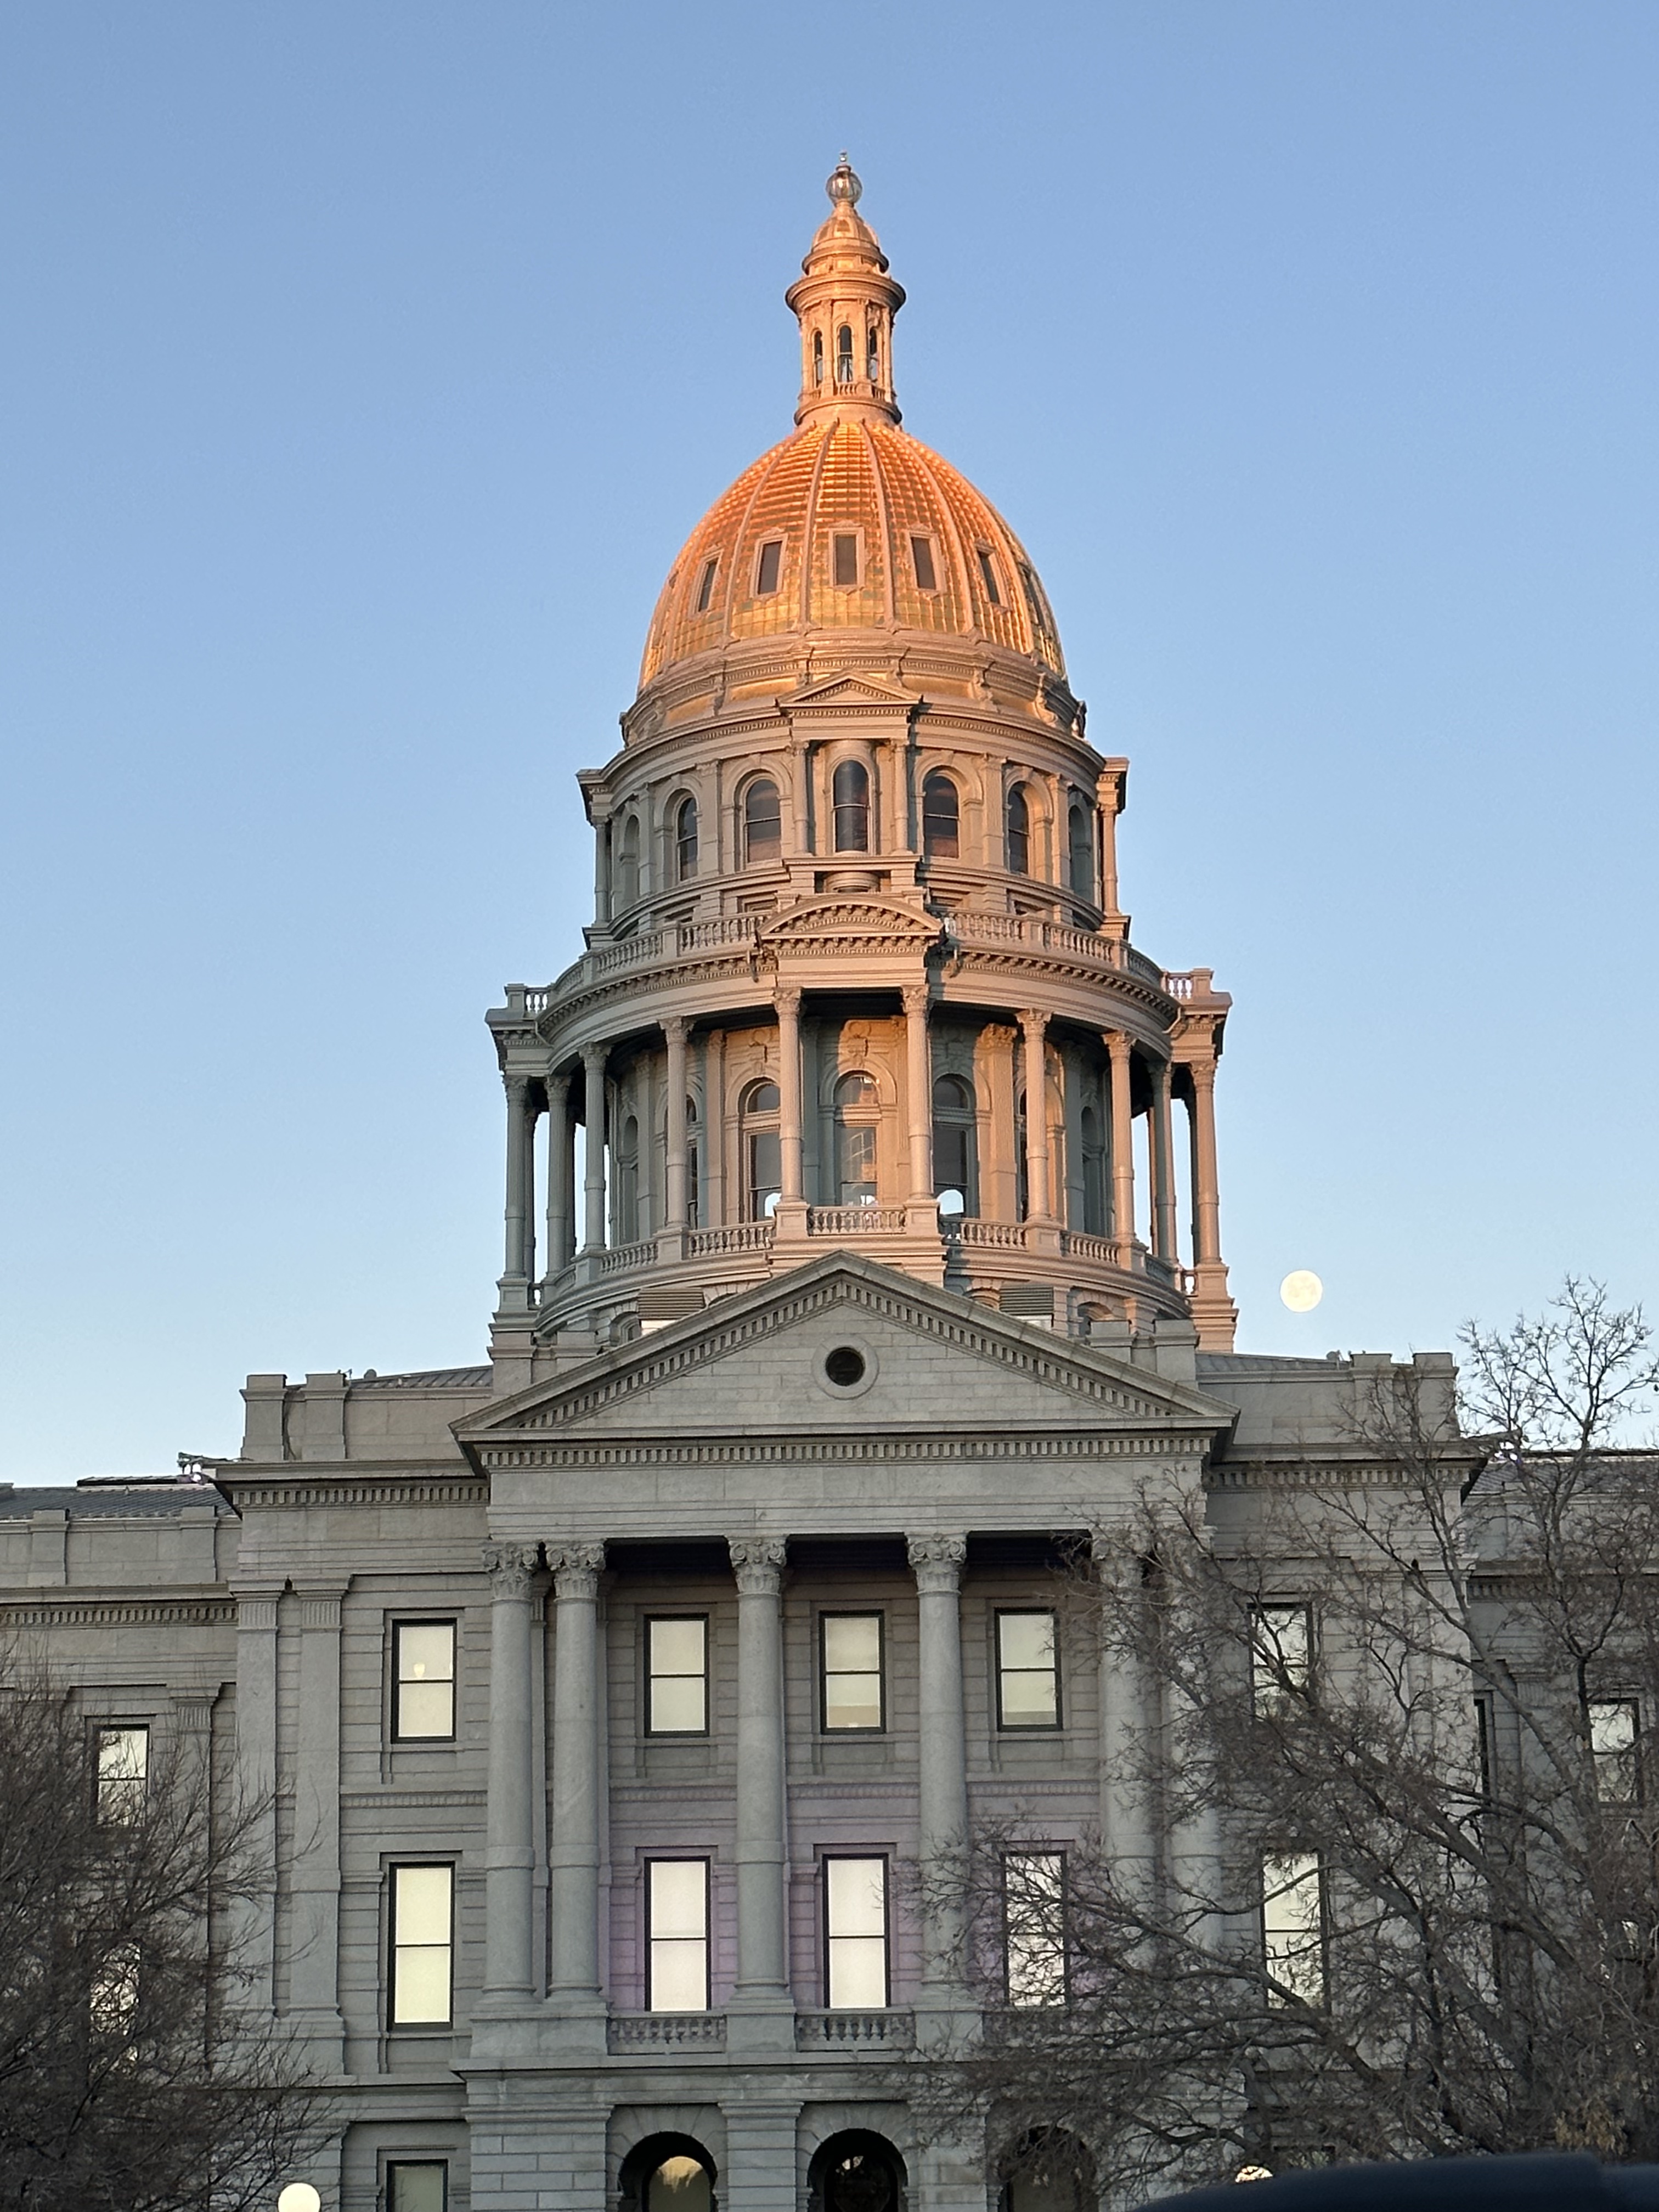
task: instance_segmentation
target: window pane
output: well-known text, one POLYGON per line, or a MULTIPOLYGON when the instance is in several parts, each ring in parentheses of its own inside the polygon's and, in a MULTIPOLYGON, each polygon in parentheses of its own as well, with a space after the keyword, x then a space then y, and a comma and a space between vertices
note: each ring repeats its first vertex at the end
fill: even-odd
POLYGON ((1316 1855, 1299 1854, 1267 1859, 1263 1869, 1263 1924, 1266 1961, 1270 1976, 1285 1990, 1310 2004, 1322 2002, 1324 1995, 1320 1865, 1316 1855))
POLYGON ((1048 2005, 1065 2001, 1064 1857, 1059 1853, 1011 1853, 1005 1863, 1006 1967, 1008 2002, 1016 2007, 1048 2005))
POLYGON ((882 1939, 857 1938, 832 1940, 830 1948, 828 2004, 830 2008, 883 2008, 887 2002, 885 1944, 882 1939))
POLYGON ((397 1690, 396 1734, 400 1739, 447 1738, 453 1734, 453 1685, 447 1681, 401 1682, 397 1690))
POLYGON ((449 2020, 449 1986, 450 1953, 447 1947, 401 1947, 394 1956, 393 2020, 398 2024, 445 2023, 449 2020))
POLYGON ((407 1681, 453 1680, 454 1666, 454 1626, 446 1623, 403 1623, 397 1630, 399 1679, 407 1681))
POLYGON ((1640 1794, 1638 1760, 1639 1713, 1635 1700, 1592 1700, 1588 1711, 1597 1796, 1609 1803, 1634 1803, 1640 1794))
POLYGON ((707 611, 710 605, 718 563, 716 559, 710 559, 706 563, 701 578, 696 604, 696 612, 707 611))
POLYGON ((399 1946, 413 1944, 448 1945, 451 1929, 452 1869, 446 1865, 399 1867, 395 1871, 395 1941, 399 1946))
POLYGON ((650 1924, 653 1939, 693 1938, 701 1941, 707 1933, 707 1866, 702 1860, 659 1860, 647 1863, 650 1924))
POLYGON ((649 2009, 654 2012, 702 2012, 708 2008, 707 1945, 704 1940, 653 1939, 651 1946, 649 2009))
POLYGON ((1253 1692, 1258 1711, 1267 1712, 1288 1695, 1305 1693, 1310 1680, 1310 1618, 1307 1606, 1274 1604, 1258 1607, 1253 1625, 1253 1692))
POLYGON ((1004 1613, 998 1616, 1000 1650, 1002 1666, 1011 1668, 1053 1668, 1054 1662, 1054 1618, 1052 1613, 1004 1613))
POLYGON ((978 552, 977 558, 987 597, 991 605, 999 607, 1002 603, 999 579, 992 554, 981 548, 978 552))
POLYGON ((917 536, 911 538, 911 546, 916 583, 923 591, 933 591, 937 586, 932 543, 927 538, 917 536))
POLYGON ((848 534, 836 534, 833 542, 833 570, 835 585, 842 587, 854 586, 858 581, 858 541, 855 536, 848 534))
POLYGON ((1058 1718, 1057 1681, 1053 1671, 1005 1670, 1001 1678, 1000 1709, 1003 1726, 1054 1725, 1058 1718))
POLYGON ((825 1860, 828 1924, 830 1938, 885 1936, 885 1861, 881 1858, 837 1858, 825 1860))
POLYGON ((879 1729, 883 1723, 879 1676, 842 1674, 825 1678, 824 1722, 825 1729, 879 1729))
POLYGON ((446 2200, 447 2166, 442 2163, 399 2163, 387 2166, 389 2212, 444 2212, 446 2200))
POLYGON ((149 1731, 145 1726, 101 1729, 97 1734, 97 1805, 100 1819, 120 1820, 134 1816, 143 1808, 147 1783, 149 1731))
POLYGON ((773 540, 763 544, 760 551, 757 584, 757 594, 763 595, 774 593, 778 588, 782 547, 781 541, 773 540))
POLYGON ((653 1734, 683 1733, 702 1734, 707 1727, 706 1688, 702 1676, 675 1676, 653 1678, 650 1686, 648 1727, 653 1734))
POLYGON ((706 1623, 702 1619, 695 1618, 656 1618, 649 1623, 652 1672, 658 1674, 702 1674, 705 1665, 706 1623))
POLYGON ((878 1671, 880 1664, 880 1616, 877 1614, 860 1615, 824 1615, 823 1621, 823 1647, 826 1668, 832 1671, 878 1671))

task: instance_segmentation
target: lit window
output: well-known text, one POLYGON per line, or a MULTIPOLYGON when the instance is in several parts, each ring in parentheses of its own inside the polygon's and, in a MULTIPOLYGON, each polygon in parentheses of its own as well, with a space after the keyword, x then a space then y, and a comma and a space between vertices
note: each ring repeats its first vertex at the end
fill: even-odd
POLYGON ((1012 872, 1027 875, 1030 872, 1030 817, 1028 805, 1023 788, 1017 785, 1008 794, 1006 811, 1007 867, 1012 872))
POLYGON ((883 1857, 836 1857, 824 1860, 824 1909, 827 2006, 832 2009, 884 2008, 889 2002, 886 1860, 883 1857))
POLYGON ((927 857, 957 858, 959 854, 959 799, 957 787, 950 776, 936 769, 924 779, 922 795, 923 851, 927 857))
POLYGON ((977 1117, 970 1087, 960 1078, 946 1074, 937 1079, 933 1086, 933 1182, 941 1215, 958 1215, 971 1210, 972 1204, 977 1117))
POLYGON ((101 1820, 126 1821, 137 1818, 143 1812, 147 1791, 149 1733, 147 1726, 101 1727, 97 1732, 97 1811, 101 1820))
POLYGON ((932 592, 938 589, 937 575, 933 541, 926 536, 912 535, 910 541, 913 567, 916 585, 922 591, 932 592))
MULTIPOLYGON (((90 2024, 96 2035, 118 2046, 129 2045, 137 2022, 140 1994, 140 1956, 137 1944, 126 1941, 114 1945, 95 1965, 88 1993, 90 2024)), ((133 2054, 128 2050, 121 2055, 129 2057, 133 2054)))
POLYGON ((1587 1712, 1597 1796, 1602 1802, 1618 1804, 1635 1803, 1640 1796, 1639 1751, 1639 1707, 1634 1699, 1590 1700, 1587 1712))
POLYGON ((763 544, 759 550, 757 570, 756 592, 760 597, 776 593, 780 585, 782 540, 772 539, 763 544))
POLYGON ((455 1625, 454 1621, 398 1622, 393 1626, 394 1670, 392 1727, 394 1740, 450 1739, 455 1733, 455 1625))
POLYGON ((1311 1680, 1311 1625, 1310 1607, 1300 1603, 1272 1603, 1258 1606, 1253 1613, 1251 1638, 1252 1686, 1255 1711, 1264 1715, 1284 1710, 1291 1698, 1308 1696, 1311 1680))
POLYGON ((981 547, 977 551, 977 560, 988 600, 993 607, 1000 607, 1004 603, 994 557, 988 550, 981 547))
POLYGON ((708 1866, 703 1859, 657 1859, 646 1862, 646 1904, 647 1941, 647 2009, 654 2013, 706 2011, 708 2008, 708 1866))
POLYGON ((748 786, 744 795, 744 839, 745 859, 750 865, 778 859, 781 849, 781 808, 778 785, 769 778, 757 778, 748 786))
POLYGON ((701 574, 696 605, 696 611, 700 614, 708 612, 711 603, 718 567, 718 556, 707 560, 701 574))
POLYGON ((398 2161, 387 2164, 386 2173, 387 2212, 447 2212, 447 2163, 443 2161, 398 2161))
POLYGON ((826 1731, 853 1729, 879 1730, 884 1727, 883 1649, 884 1621, 880 1613, 823 1614, 820 1622, 823 1726, 826 1731))
POLYGON ((392 2025, 447 2025, 451 2020, 453 1868, 447 1864, 397 1864, 390 1869, 391 1978, 389 2019, 392 2025))
POLYGON ((686 881, 696 876, 698 859, 698 814, 696 799, 688 796, 681 801, 675 813, 674 826, 675 860, 677 880, 686 881))
POLYGON ((834 1089, 834 1112, 837 1202, 842 1205, 875 1205, 878 1198, 877 1150, 879 1103, 876 1084, 866 1073, 855 1072, 840 1078, 834 1089))
POLYGON ((1016 2008, 1050 2006, 1065 2002, 1066 1993, 1063 1854, 1048 1851, 1009 1853, 1004 1859, 1005 1956, 1007 2002, 1016 2008))
POLYGON ((867 852, 870 842, 870 793, 868 772, 861 762, 851 758, 840 763, 835 769, 832 782, 835 848, 836 851, 867 852))
POLYGON ((705 1615, 649 1618, 646 1623, 647 1662, 647 1729, 652 1735, 703 1734, 708 1729, 708 1624, 705 1615))
POLYGON ((740 1105, 740 1119, 745 1170, 744 1196, 745 1218, 751 1221, 769 1220, 775 1212, 781 1196, 780 1093, 775 1083, 755 1083, 744 1092, 740 1105))
POLYGON ((832 574, 834 584, 838 587, 852 587, 859 583, 859 541, 855 533, 836 532, 832 538, 832 574))
POLYGON ((1325 1996, 1322 1867, 1316 1854, 1296 1854, 1268 1858, 1264 1862, 1262 1922, 1265 1960, 1271 1984, 1270 2001, 1283 2004, 1296 1999, 1310 2005, 1322 2004, 1325 1996))
POLYGON ((996 1616, 998 1726, 1002 1729, 1051 1728, 1060 1724, 1060 1705, 1054 1613, 1048 1610, 999 1611, 996 1616))
POLYGON ((854 359, 853 334, 850 325, 842 325, 837 331, 836 374, 836 382, 840 385, 849 385, 854 381, 854 359))

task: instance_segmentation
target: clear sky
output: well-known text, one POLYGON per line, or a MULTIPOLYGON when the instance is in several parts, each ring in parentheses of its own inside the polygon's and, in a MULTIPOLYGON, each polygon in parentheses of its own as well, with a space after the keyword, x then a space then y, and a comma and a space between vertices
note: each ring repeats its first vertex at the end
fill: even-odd
POLYGON ((247 1370, 426 1366, 479 1358, 500 1257, 501 1103, 483 1014, 506 980, 547 981, 575 951, 592 866, 572 774, 609 756, 654 595, 684 534, 738 470, 789 426, 797 352, 781 295, 824 210, 821 182, 844 145, 909 301, 896 348, 905 419, 1003 507, 1044 574, 1095 742, 1133 763, 1121 858, 1136 941, 1172 968, 1209 963, 1236 1000, 1219 1089, 1224 1235, 1248 1349, 1432 1348, 1587 1270, 1632 1299, 1653 1291, 1656 833, 1656 146, 1659 11, 1650 0, 1137 0, 827 9, 401 0, 12 0, 0 21, 0 715, 4 920, 0 1474, 22 1482, 170 1467, 178 1449, 234 1450, 247 1370), (1284 1310, 1279 1279, 1305 1266, 1328 1286, 1312 1316, 1284 1310))

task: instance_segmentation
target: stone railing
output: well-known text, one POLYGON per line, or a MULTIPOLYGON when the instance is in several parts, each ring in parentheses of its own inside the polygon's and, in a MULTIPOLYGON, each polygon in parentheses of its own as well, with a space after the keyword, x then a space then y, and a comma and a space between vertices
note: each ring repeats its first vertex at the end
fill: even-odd
POLYGON ((1010 1249, 1023 1249, 1024 1245, 1024 1224, 1018 1223, 1009 1223, 974 1217, 957 1217, 953 1233, 963 1244, 1010 1249))
POLYGON ((856 1237, 902 1231, 907 1218, 903 1206, 810 1206, 806 1216, 809 1237, 856 1237))
POLYGON ((1061 1230, 1061 1250, 1065 1255, 1109 1265, 1118 1265, 1115 1244, 1112 1239, 1091 1233, 1061 1230))
POLYGON ((763 917, 743 915, 679 924, 644 932, 593 948, 568 969, 540 995, 541 1004, 530 1011, 541 1013, 548 1005, 586 984, 636 969, 647 968, 697 953, 756 944, 763 917))
POLYGON ((653 1263, 658 1253, 654 1240, 603 1248, 598 1255, 597 1273, 601 1277, 613 1273, 630 1271, 653 1263))
POLYGON ((726 2041, 726 2016, 720 2013, 648 2014, 612 2014, 607 2023, 607 2045, 612 2055, 636 2054, 659 2051, 678 2052, 695 2050, 723 2051, 726 2041))
POLYGON ((914 2042, 914 2018, 908 2011, 889 2009, 879 2011, 821 2010, 797 2012, 795 2040, 799 2049, 814 2051, 908 2049, 914 2042))
POLYGON ((775 1224, 769 1220, 744 1222, 690 1231, 687 1242, 687 1255, 693 1259, 768 1249, 775 1240, 775 1224))

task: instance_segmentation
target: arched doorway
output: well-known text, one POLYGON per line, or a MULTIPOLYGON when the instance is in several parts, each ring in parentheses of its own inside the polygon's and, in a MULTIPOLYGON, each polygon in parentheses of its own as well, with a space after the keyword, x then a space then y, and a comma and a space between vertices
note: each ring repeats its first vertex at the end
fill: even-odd
POLYGON ((1064 2129, 1050 2128, 1030 2130, 1013 2145, 1004 2161, 1005 2179, 999 2197, 999 2212, 1095 2212, 1100 2198, 1093 2160, 1085 2145, 1064 2129))
POLYGON ((715 2166, 706 2148, 692 2136, 664 2132, 646 2139, 628 2154, 621 2167, 619 2199, 623 2212, 718 2212, 715 2166))
POLYGON ((903 2212, 907 2203, 907 2176, 903 2160, 893 2145, 882 2136, 869 2130, 848 2130, 829 2138, 816 2152, 808 2171, 808 2212, 903 2212))

